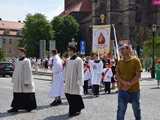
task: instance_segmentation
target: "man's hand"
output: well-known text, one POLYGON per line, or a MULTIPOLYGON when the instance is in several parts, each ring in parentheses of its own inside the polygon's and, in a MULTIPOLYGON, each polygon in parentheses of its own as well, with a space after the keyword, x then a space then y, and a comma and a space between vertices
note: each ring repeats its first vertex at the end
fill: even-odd
POLYGON ((117 72, 116 77, 117 81, 118 79, 118 85, 122 90, 127 91, 128 91, 128 90, 131 86, 131 82, 130 81, 126 81, 120 78, 120 76, 117 72))
POLYGON ((123 81, 121 82, 122 86, 122 90, 127 91, 129 91, 127 90, 131 87, 131 83, 128 81, 123 81))

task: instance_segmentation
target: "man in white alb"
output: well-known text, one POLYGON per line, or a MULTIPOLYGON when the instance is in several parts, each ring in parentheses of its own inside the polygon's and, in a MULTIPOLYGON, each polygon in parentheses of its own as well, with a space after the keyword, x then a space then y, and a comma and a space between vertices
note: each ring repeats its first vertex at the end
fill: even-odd
POLYGON ((63 65, 63 61, 58 54, 57 50, 55 49, 56 50, 52 50, 52 56, 49 61, 49 64, 52 69, 52 84, 49 94, 50 97, 54 97, 56 99, 49 105, 53 106, 56 106, 62 104, 61 98, 64 94, 64 78, 63 65))

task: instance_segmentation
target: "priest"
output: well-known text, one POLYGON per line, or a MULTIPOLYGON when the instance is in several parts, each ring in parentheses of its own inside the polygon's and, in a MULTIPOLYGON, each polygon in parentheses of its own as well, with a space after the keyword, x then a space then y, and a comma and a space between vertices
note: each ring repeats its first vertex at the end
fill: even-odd
POLYGON ((12 108, 9 110, 7 111, 10 113, 14 112, 18 112, 18 110, 25 110, 29 112, 37 108, 36 100, 35 95, 35 85, 32 76, 31 62, 30 61, 27 57, 26 59, 26 52, 25 48, 18 48, 18 51, 19 59, 16 61, 15 68, 12 79, 13 85, 13 100, 11 106, 12 108))
POLYGON ((65 94, 69 104, 69 115, 70 117, 75 116, 80 114, 82 109, 84 109, 84 104, 81 96, 83 93, 84 78, 82 77, 84 76, 83 61, 80 57, 77 56, 76 51, 76 47, 72 46, 69 46, 68 49, 68 53, 70 57, 66 63, 64 71, 65 75, 65 94))

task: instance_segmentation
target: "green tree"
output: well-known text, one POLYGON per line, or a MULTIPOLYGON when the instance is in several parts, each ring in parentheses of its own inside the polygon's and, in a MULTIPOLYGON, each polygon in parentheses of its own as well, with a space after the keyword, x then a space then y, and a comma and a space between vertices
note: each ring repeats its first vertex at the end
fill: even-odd
POLYGON ((135 27, 134 36, 135 37, 133 42, 134 44, 135 49, 136 47, 137 53, 140 58, 143 57, 143 50, 142 52, 144 41, 150 40, 152 35, 151 33, 152 33, 151 29, 143 25, 139 24, 138 23, 135 27))
POLYGON ((5 59, 5 55, 4 51, 0 48, 0 61, 3 61, 5 59))
POLYGON ((39 57, 40 40, 47 40, 47 48, 49 48, 49 40, 52 40, 53 38, 54 33, 52 29, 52 27, 49 22, 44 15, 43 15, 39 13, 38 13, 34 15, 29 14, 26 16, 24 29, 23 30, 23 40, 21 44, 20 42, 21 47, 23 45, 26 47, 28 55, 32 57, 39 57))
POLYGON ((57 16, 59 17, 55 17, 51 22, 52 27, 55 32, 55 34, 54 38, 56 41, 56 45, 59 51, 61 52, 65 52, 66 48, 67 48, 68 44, 72 39, 73 38, 78 39, 79 29, 80 31, 79 26, 79 24, 73 16, 57 16))
MULTIPOLYGON (((144 56, 147 57, 151 57, 152 55, 152 51, 153 47, 152 49, 153 43, 152 38, 150 38, 150 40, 144 42, 144 56)), ((160 49, 160 36, 156 37, 155 38, 155 58, 159 58, 160 56, 160 51, 159 53, 160 49)))

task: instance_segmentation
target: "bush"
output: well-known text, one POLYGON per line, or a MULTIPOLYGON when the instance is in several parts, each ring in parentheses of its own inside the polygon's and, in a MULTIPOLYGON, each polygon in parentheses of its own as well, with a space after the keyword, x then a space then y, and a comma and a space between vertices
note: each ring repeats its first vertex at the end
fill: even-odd
POLYGON ((0 48, 0 61, 6 60, 5 59, 5 55, 4 51, 0 48))

